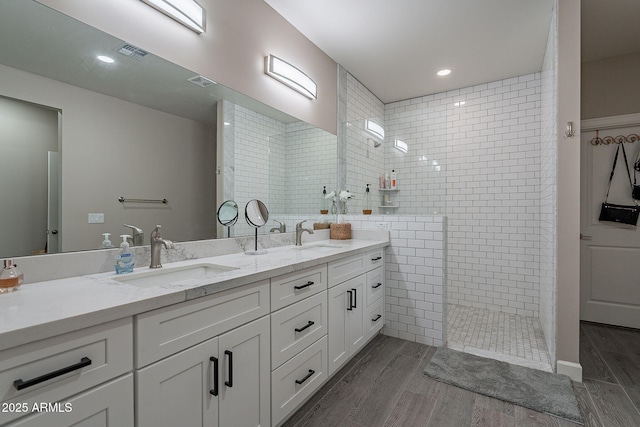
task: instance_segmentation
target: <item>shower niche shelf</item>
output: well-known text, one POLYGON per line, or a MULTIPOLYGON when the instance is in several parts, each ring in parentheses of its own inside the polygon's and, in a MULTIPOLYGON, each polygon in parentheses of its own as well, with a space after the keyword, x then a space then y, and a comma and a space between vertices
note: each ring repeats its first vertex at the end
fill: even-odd
POLYGON ((397 189, 379 189, 383 196, 382 203, 378 206, 382 213, 388 214, 392 212, 392 210, 399 208, 399 203, 393 201, 392 196, 396 194, 400 190, 396 188, 397 189))

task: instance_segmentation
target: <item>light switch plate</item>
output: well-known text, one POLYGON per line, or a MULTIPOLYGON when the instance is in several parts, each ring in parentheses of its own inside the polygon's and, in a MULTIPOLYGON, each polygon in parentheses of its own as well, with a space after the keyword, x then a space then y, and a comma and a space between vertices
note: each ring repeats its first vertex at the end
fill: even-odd
POLYGON ((88 223, 91 224, 100 224, 104 223, 104 213, 89 213, 88 216, 88 223))

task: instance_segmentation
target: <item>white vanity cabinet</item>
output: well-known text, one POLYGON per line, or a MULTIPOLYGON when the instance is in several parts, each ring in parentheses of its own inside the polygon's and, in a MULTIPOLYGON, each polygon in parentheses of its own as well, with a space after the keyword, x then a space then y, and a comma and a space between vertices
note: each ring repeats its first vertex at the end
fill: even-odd
POLYGON ((142 427, 164 425, 189 426, 228 426, 249 427, 270 425, 270 329, 269 308, 269 280, 156 310, 136 316, 138 367, 136 374, 136 425, 142 427), (143 367, 150 360, 155 362, 143 367))
POLYGON ((384 249, 378 250, 332 262, 328 264, 329 278, 329 334, 328 338, 329 370, 330 376, 365 345, 364 344, 380 330, 384 322, 384 249))
POLYGON ((133 395, 133 381, 131 372, 133 367, 133 330, 131 317, 122 319, 0 351, 0 386, 2 390, 2 411, 0 415, 0 425, 57 426, 77 425, 82 426, 134 426, 132 399, 133 395), (43 405, 42 412, 36 412, 43 405))

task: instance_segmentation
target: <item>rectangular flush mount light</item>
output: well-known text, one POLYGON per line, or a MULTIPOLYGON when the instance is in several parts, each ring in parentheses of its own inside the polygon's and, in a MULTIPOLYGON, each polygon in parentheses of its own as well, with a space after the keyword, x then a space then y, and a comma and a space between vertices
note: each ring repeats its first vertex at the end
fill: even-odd
POLYGON ((317 86, 315 82, 303 72, 289 63, 273 55, 265 56, 265 73, 307 97, 311 99, 317 99, 317 86))
POLYGON ((206 28, 206 10, 199 5, 196 1, 192 0, 140 0, 189 28, 199 34, 203 33, 206 28))
POLYGON ((384 132, 384 128, 379 124, 372 120, 368 119, 366 119, 365 127, 367 131, 378 137, 382 139, 384 139, 385 134, 384 132))

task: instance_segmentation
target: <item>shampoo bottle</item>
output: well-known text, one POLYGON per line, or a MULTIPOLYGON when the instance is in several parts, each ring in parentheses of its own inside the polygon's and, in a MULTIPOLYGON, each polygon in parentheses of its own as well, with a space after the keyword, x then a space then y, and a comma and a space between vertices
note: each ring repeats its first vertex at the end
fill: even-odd
POLYGON ((391 184, 390 188, 392 189, 396 189, 397 187, 397 176, 395 170, 392 170, 391 175, 391 184))
POLYGON ((132 272, 135 264, 135 260, 134 255, 130 248, 129 244, 127 240, 131 236, 127 235, 121 235, 122 241, 120 245, 120 251, 116 257, 115 264, 115 269, 117 274, 121 274, 128 273, 132 272))
POLYGON ((17 268, 13 263, 13 260, 9 259, 4 260, 4 268, 0 272, 0 293, 6 293, 14 291, 23 283, 23 274, 17 268))

